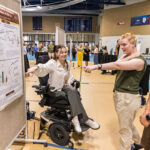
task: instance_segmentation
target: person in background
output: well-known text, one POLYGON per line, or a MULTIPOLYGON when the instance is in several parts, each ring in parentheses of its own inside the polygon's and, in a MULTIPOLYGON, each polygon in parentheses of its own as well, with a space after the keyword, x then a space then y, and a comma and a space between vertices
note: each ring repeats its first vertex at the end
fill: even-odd
POLYGON ((43 44, 41 43, 40 42, 38 46, 39 48, 39 52, 42 52, 43 44))
POLYGON ((120 47, 119 39, 118 38, 115 50, 115 55, 118 56, 119 55, 120 47))
MULTIPOLYGON (((103 62, 107 62, 107 57, 108 59, 107 54, 108 56, 107 46, 103 46, 102 48, 103 54, 103 62)), ((100 74, 106 74, 106 70, 102 70, 102 73, 100 74)))
POLYGON ((50 42, 49 46, 48 44, 48 50, 49 58, 52 59, 54 58, 54 47, 53 42, 50 42))
POLYGON ((136 40, 136 35, 131 33, 126 33, 121 36, 120 43, 120 45, 122 49, 124 54, 125 54, 124 57, 114 62, 107 63, 90 66, 86 67, 85 70, 86 72, 90 72, 93 70, 99 69, 104 70, 118 70, 116 78, 113 93, 114 103, 118 118, 119 122, 120 130, 119 129, 120 137, 120 150, 131 150, 132 140, 134 141, 134 146, 135 144, 139 146, 141 139, 139 133, 133 123, 136 113, 141 105, 141 97, 139 94, 139 86, 141 79, 142 79, 146 69, 147 64, 145 58, 139 54, 136 48, 137 38, 136 40))
POLYGON ((89 56, 90 51, 89 46, 88 44, 87 44, 84 49, 84 52, 83 59, 85 62, 85 66, 88 66, 89 56))
POLYGON ((75 46, 76 45, 73 45, 72 50, 72 55, 74 62, 76 58, 76 54, 77 52, 75 46))
POLYGON ((39 52, 39 49, 36 43, 35 43, 33 52, 36 56, 36 52, 39 52))
POLYGON ((24 55, 27 55, 27 47, 25 43, 23 45, 23 49, 24 55))
POLYGON ((37 59, 38 55, 39 49, 36 43, 35 44, 33 52, 35 55, 36 63, 37 65, 37 61, 38 57, 37 59))
POLYGON ((82 43, 80 43, 78 48, 77 49, 77 66, 80 67, 82 66, 83 56, 83 48, 82 43))
POLYGON ((103 53, 103 55, 108 54, 107 46, 103 46, 105 47, 102 47, 103 53))
POLYGON ((39 64, 29 69, 27 73, 25 74, 28 76, 33 73, 37 75, 38 77, 42 77, 48 74, 49 74, 48 84, 55 88, 55 90, 60 90, 64 92, 67 96, 71 107, 72 122, 77 133, 81 133, 82 131, 78 117, 80 116, 85 124, 92 128, 93 129, 99 129, 100 125, 92 120, 88 117, 86 112, 81 102, 80 94, 79 93, 75 87, 71 86, 71 83, 72 85, 74 79, 70 71, 70 65, 68 61, 67 62, 67 57, 68 53, 65 47, 64 47, 59 46, 55 47, 54 59, 49 60, 46 64, 39 64))
POLYGON ((98 64, 98 56, 99 50, 98 45, 95 45, 94 54, 94 65, 98 64))
POLYGON ((47 52, 47 48, 45 44, 42 49, 42 52, 47 52))
POLYGON ((24 58, 24 63, 25 71, 26 73, 29 68, 30 68, 28 59, 27 54, 27 48, 25 43, 23 44, 24 58))
POLYGON ((31 51, 33 57, 34 55, 34 48, 35 44, 32 44, 31 47, 31 51))

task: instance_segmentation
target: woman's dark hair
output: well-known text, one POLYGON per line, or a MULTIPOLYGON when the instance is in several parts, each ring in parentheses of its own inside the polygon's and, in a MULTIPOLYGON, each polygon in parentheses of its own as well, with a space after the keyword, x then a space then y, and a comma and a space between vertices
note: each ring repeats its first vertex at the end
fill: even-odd
POLYGON ((97 49, 98 47, 99 49, 99 45, 95 45, 97 49))
POLYGON ((60 49, 63 47, 60 45, 55 45, 54 48, 54 60, 58 61, 57 60, 58 58, 56 54, 59 50, 60 49))
MULTIPOLYGON (((66 47, 61 45, 55 45, 54 48, 54 59, 56 62, 58 58, 56 54, 59 50, 60 49, 65 48, 66 50, 66 47)), ((67 60, 65 60, 65 62, 67 65, 67 69, 68 71, 69 67, 67 60)))

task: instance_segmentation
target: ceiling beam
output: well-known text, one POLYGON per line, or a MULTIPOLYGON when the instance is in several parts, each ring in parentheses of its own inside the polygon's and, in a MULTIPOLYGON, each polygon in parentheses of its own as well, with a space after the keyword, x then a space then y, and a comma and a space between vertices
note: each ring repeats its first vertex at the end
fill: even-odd
POLYGON ((51 10, 53 11, 48 11, 40 13, 41 12, 24 12, 22 13, 24 17, 25 16, 34 16, 32 15, 37 16, 52 16, 56 15, 61 16, 71 15, 71 16, 75 15, 79 15, 82 16, 80 15, 94 16, 98 16, 101 12, 102 11, 90 10, 79 10, 81 11, 75 10, 53 10, 55 11, 51 10))
POLYGON ((22 11, 24 12, 35 11, 40 11, 49 10, 53 10, 62 8, 77 4, 83 2, 87 0, 70 0, 72 1, 68 1, 64 3, 51 5, 49 6, 43 6, 40 8, 34 7, 36 6, 40 6, 38 5, 28 5, 28 7, 22 7, 22 11))

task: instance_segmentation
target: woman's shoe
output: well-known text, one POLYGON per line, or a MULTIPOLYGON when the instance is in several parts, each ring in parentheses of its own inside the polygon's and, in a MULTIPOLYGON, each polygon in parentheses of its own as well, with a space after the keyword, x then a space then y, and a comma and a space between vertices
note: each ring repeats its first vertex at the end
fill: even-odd
POLYGON ((89 119, 84 123, 87 125, 91 128, 95 130, 99 129, 100 127, 100 125, 92 120, 90 119, 89 119))
POLYGON ((77 133, 81 133, 82 131, 78 118, 74 118, 73 117, 72 122, 74 126, 74 128, 77 133))

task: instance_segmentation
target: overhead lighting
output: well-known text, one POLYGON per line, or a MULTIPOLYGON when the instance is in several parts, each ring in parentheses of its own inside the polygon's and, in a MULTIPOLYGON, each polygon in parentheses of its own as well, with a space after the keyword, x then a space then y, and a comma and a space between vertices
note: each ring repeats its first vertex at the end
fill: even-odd
POLYGON ((38 10, 39 9, 43 8, 41 6, 37 6, 38 10))

